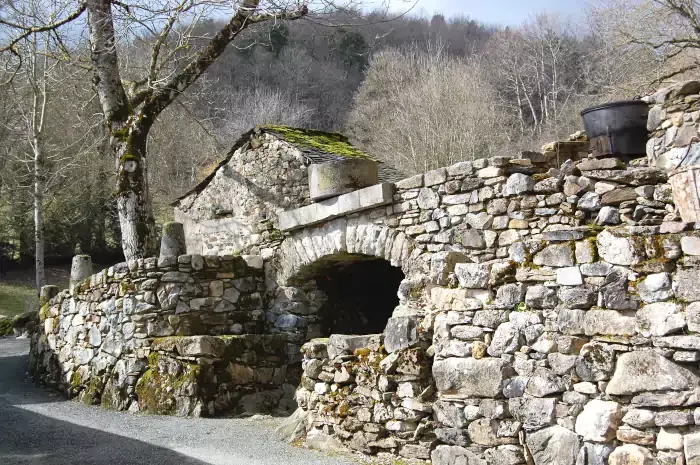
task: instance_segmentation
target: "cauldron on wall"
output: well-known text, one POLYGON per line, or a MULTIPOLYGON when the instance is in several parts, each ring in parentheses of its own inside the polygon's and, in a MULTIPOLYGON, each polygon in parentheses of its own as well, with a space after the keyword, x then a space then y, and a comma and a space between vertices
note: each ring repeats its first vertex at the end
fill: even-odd
POLYGON ((594 156, 598 157, 615 156, 627 162, 633 159, 645 156, 648 136, 646 127, 649 109, 647 103, 641 100, 629 100, 612 102, 585 109, 581 112, 586 132, 591 141, 591 149, 594 156))

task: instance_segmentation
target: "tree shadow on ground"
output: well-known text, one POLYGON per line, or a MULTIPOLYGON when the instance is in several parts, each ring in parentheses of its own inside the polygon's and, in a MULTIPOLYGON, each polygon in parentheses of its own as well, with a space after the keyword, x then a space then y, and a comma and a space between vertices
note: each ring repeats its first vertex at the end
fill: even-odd
POLYGON ((62 421, 9 405, 4 400, 0 401, 0 461, 4 465, 29 464, 74 465, 120 465, 143 464, 174 465, 206 465, 206 463, 158 446, 132 439, 62 421))
POLYGON ((28 356, 24 355, 14 355, 4 356, 0 352, 0 464, 7 465, 47 464, 56 465, 126 465, 138 464, 169 465, 207 465, 206 463, 168 449, 144 442, 53 418, 22 408, 22 405, 56 402, 69 402, 61 396, 49 393, 32 385, 26 378, 28 356))

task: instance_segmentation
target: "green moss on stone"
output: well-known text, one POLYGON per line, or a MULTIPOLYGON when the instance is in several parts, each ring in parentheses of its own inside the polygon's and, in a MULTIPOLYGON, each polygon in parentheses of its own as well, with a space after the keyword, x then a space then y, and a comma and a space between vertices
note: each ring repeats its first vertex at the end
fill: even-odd
POLYGON ((101 407, 108 409, 114 409, 118 406, 119 402, 119 396, 118 391, 113 382, 110 381, 103 389, 100 398, 100 403, 101 407))
POLYGON ((423 291, 424 286, 414 286, 409 292, 409 296, 410 300, 418 300, 421 298, 423 291))
POLYGON ((104 387, 101 378, 97 377, 93 377, 90 382, 87 388, 83 393, 80 400, 85 404, 90 405, 95 405, 99 403, 102 393, 104 387))
POLYGON ((71 381, 70 382, 71 388, 77 389, 81 384, 81 377, 79 372, 75 371, 71 377, 71 381))
POLYGON ((151 350, 159 350, 169 352, 174 351, 177 343, 182 340, 184 336, 168 336, 166 337, 159 337, 152 340, 151 346, 151 350))
POLYGON ((288 142, 298 146, 350 158, 359 158, 378 161, 350 144, 348 138, 342 134, 338 133, 329 133, 317 130, 294 128, 285 126, 267 125, 260 128, 278 135, 288 142))
POLYGON ((597 233, 602 232, 605 228, 604 226, 600 225, 599 225, 593 221, 591 221, 586 225, 590 232, 591 232, 595 235, 597 235, 597 233))
POLYGON ((166 234, 171 234, 174 230, 174 222, 167 222, 163 224, 163 233, 166 234))
POLYGON ((51 307, 49 303, 45 303, 41 308, 39 314, 41 323, 42 322, 43 322, 49 317, 50 309, 51 307))
POLYGON ((176 407, 175 396, 182 387, 188 384, 196 385, 200 374, 200 367, 194 364, 178 361, 182 369, 179 374, 162 373, 159 368, 160 355, 156 353, 151 353, 148 358, 149 362, 149 368, 139 380, 136 386, 136 392, 138 396, 139 405, 141 409, 150 413, 169 415, 176 413, 176 407))
POLYGON ((123 281, 119 283, 120 289, 120 295, 125 295, 130 292, 136 293, 137 291, 137 287, 134 283, 126 281, 123 281))
POLYGON ((274 229, 270 231, 268 239, 271 241, 275 241, 282 240, 283 238, 283 234, 280 230, 274 229))
POLYGON ((591 246, 593 262, 597 262, 599 259, 598 249, 597 242, 597 236, 592 236, 594 237, 589 237, 584 239, 584 242, 588 242, 591 246))
POLYGON ((13 334, 12 325, 12 319, 10 318, 3 318, 1 319, 0 320, 0 337, 4 336, 11 335, 13 334))

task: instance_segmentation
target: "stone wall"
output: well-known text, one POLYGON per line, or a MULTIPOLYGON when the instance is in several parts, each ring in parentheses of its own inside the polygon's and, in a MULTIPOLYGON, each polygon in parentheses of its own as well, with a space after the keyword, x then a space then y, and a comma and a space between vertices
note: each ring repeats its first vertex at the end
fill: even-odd
MULTIPOLYGON (((441 428, 435 431, 443 444, 432 453, 435 465, 459 463, 457 456, 478 457, 489 463, 524 463, 529 457, 537 464, 599 464, 609 457, 611 464, 648 463, 626 459, 626 455, 663 458, 668 463, 682 463, 683 434, 692 442, 698 429, 689 408, 697 404, 693 392, 698 387, 697 366, 700 338, 692 334, 699 303, 698 283, 700 235, 694 234, 656 234, 634 226, 606 229, 594 236, 574 242, 546 243, 531 255, 510 258, 521 262, 510 270, 508 261, 456 265, 455 273, 460 285, 456 289, 432 288, 432 302, 439 313, 435 318, 433 375, 439 395, 433 407, 441 428), (479 289, 488 300, 475 300, 469 296, 479 289)), ((691 448, 686 454, 689 463, 699 452, 691 448)))
POLYGON ((266 133, 251 135, 251 140, 236 149, 222 169, 217 169, 211 180, 202 191, 193 191, 180 200, 174 210, 175 220, 184 224, 188 253, 208 255, 225 255, 239 252, 252 247, 256 249, 253 253, 267 255, 270 248, 279 243, 281 236, 277 228, 277 212, 309 203, 309 194, 307 168, 308 162, 299 149, 266 133))
POLYGON ((383 336, 316 341, 305 346, 304 375, 296 399, 306 411, 309 441, 332 437, 349 448, 371 454, 387 453, 415 459, 431 456, 434 464, 499 463, 601 463, 612 453, 611 463, 626 463, 626 454, 672 458, 678 454, 655 439, 671 434, 695 432, 694 420, 687 412, 692 403, 700 352, 685 315, 697 309, 700 235, 678 219, 665 171, 642 166, 628 167, 616 159, 568 161, 557 171, 538 166, 536 154, 530 159, 495 158, 463 163, 397 182, 393 204, 293 231, 282 245, 278 267, 285 282, 322 258, 345 253, 381 256, 404 269, 408 278, 398 293, 404 296, 383 336), (658 416, 663 419, 635 424, 634 415, 658 416), (386 338, 404 341, 404 345, 387 350, 386 338), (685 412, 685 420, 662 420, 685 412))
POLYGON ((683 166, 696 165, 700 164, 700 139, 697 134, 700 126, 700 81, 686 81, 660 90, 645 98, 651 106, 647 128, 651 135, 647 145, 647 155, 651 164, 668 170, 683 166))
MULTIPOLYGON (((407 461, 431 459, 435 465, 478 464, 592 465, 677 464, 700 462, 700 377, 700 336, 700 233, 697 225, 680 222, 666 172, 639 159, 628 166, 617 159, 580 158, 587 142, 578 137, 556 150, 573 150, 573 158, 552 169, 551 156, 531 152, 460 163, 386 185, 379 185, 290 212, 275 241, 244 241, 243 249, 266 257, 235 258, 186 256, 162 265, 153 260, 105 272, 72 292, 64 291, 42 310, 44 333, 34 337, 33 358, 44 380, 54 380, 73 395, 95 402, 92 392, 102 389, 102 404, 163 413, 198 414, 292 408, 290 383, 298 383, 296 429, 311 445, 345 447, 367 454, 403 457, 407 461), (399 302, 381 335, 323 335, 319 311, 327 299, 314 280, 315 272, 330 262, 348 262, 359 257, 382 259, 403 270, 405 277, 397 291, 399 302), (138 325, 141 337, 126 339, 125 324, 138 325), (113 355, 111 333, 121 342, 119 355, 113 355), (200 312, 199 324, 183 323, 200 312)), ((197 198, 204 200, 226 186, 209 185, 197 198)))
POLYGON ((262 258, 256 257, 183 255, 178 257, 139 260, 110 267, 61 292, 42 307, 40 314, 42 332, 34 335, 32 342, 32 367, 38 379, 88 403, 100 403, 106 407, 124 410, 187 415, 212 415, 231 410, 257 411, 288 407, 283 403, 292 398, 293 386, 285 385, 291 379, 295 385, 300 374, 287 370, 289 364, 299 363, 299 350, 304 335, 272 330, 266 316, 265 293, 262 258))

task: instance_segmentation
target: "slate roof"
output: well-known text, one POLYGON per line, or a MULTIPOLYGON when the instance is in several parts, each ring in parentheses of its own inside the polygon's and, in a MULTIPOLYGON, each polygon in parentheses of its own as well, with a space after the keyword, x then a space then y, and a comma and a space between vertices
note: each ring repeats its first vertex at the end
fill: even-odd
POLYGON ((363 152, 351 144, 346 136, 339 133, 330 133, 321 131, 280 126, 271 126, 259 126, 243 134, 234 144, 226 156, 209 175, 194 187, 171 203, 172 206, 176 206, 178 202, 193 193, 202 192, 213 178, 218 170, 228 162, 236 151, 250 142, 253 135, 264 133, 269 133, 295 146, 309 160, 310 164, 320 164, 325 162, 341 160, 351 158, 366 158, 379 162, 378 173, 379 182, 396 182, 406 177, 397 170, 378 159, 363 152))

